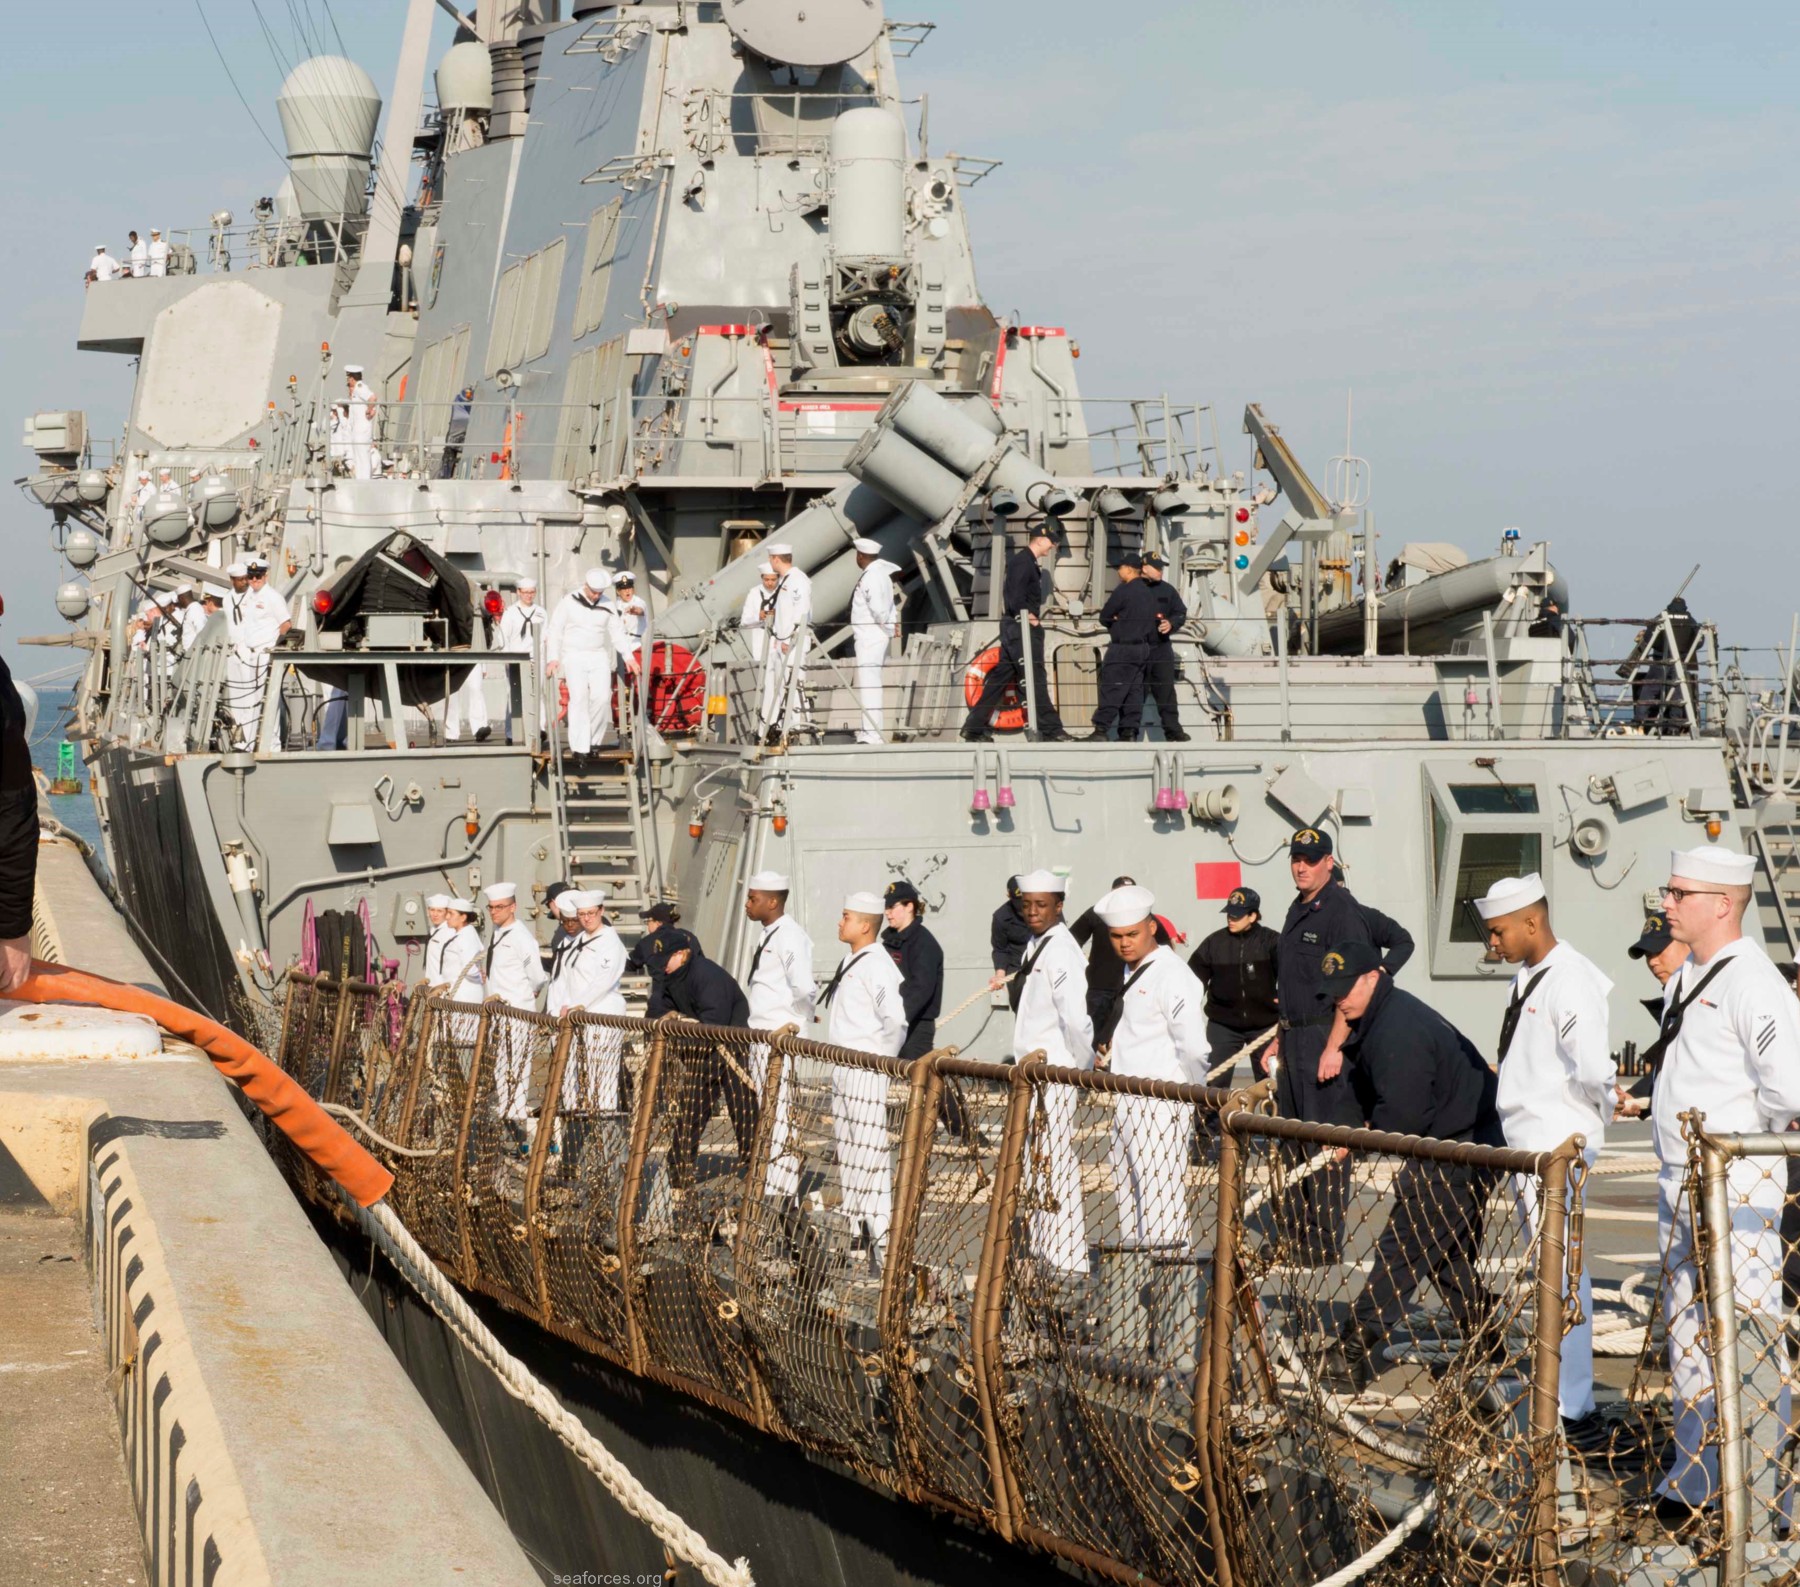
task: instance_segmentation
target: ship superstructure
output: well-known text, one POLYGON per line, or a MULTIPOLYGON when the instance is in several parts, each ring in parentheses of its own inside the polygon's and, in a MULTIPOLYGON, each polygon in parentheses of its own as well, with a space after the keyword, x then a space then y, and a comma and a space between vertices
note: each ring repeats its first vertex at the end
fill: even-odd
MULTIPOLYGON (((1562 927, 1614 976, 1624 1018, 1637 984, 1623 955, 1668 848, 1749 836, 1770 854, 1765 920, 1787 932, 1785 830, 1766 819, 1782 778, 1738 754, 1781 703, 1719 667, 1713 631, 1673 609, 1618 627, 1575 620, 1545 544, 1507 533, 1488 557, 1426 540, 1382 550, 1359 459, 1335 459, 1321 490, 1259 405, 1244 412, 1258 467, 1228 471, 1211 409, 1158 396, 1099 401, 1080 389, 1078 328, 996 316, 977 285, 969 220, 991 163, 954 153, 898 70, 933 28, 888 20, 871 1, 679 3, 482 6, 424 86, 432 5, 414 0, 379 159, 379 93, 354 62, 321 56, 294 71, 279 100, 290 170, 247 227, 225 214, 173 239, 171 274, 90 285, 79 345, 140 360, 127 425, 108 459, 75 415, 37 414, 30 492, 51 509, 76 580, 61 600, 90 656, 76 708, 122 899, 192 995, 217 1010, 274 992, 311 912, 364 909, 382 949, 416 972, 425 892, 512 879, 546 939, 545 887, 563 877, 607 883, 617 912, 663 897, 737 970, 750 956, 737 898, 753 871, 782 869, 828 966, 839 897, 904 875, 921 889, 948 954, 948 1004, 988 976, 986 919, 1015 871, 1061 866, 1080 900, 1133 873, 1195 934, 1238 884, 1285 898, 1284 835, 1299 825, 1332 826, 1351 886, 1416 936, 1419 989, 1473 1031, 1497 1019, 1503 968, 1486 958, 1468 902, 1499 873, 1541 869, 1562 927), (1055 531, 1046 688, 1078 727, 1092 710, 1104 637, 1094 619, 1129 552, 1160 549, 1192 615, 1177 640, 1181 742, 1154 720, 1142 744, 1034 742, 1032 697, 1002 715, 994 744, 963 744, 956 731, 994 656, 1004 551, 1040 523, 1055 531), (645 689, 618 697, 628 756, 581 774, 526 728, 558 708, 539 653, 497 653, 495 615, 528 574, 551 606, 592 566, 633 569, 650 611, 645 689), (256 742, 234 744, 231 657, 222 617, 166 667, 133 658, 127 630, 137 601, 262 551, 295 624, 260 674, 256 742), (779 538, 813 582, 811 648, 788 707, 770 722, 764 668, 737 625, 765 546, 779 538), (847 617, 861 535, 901 571, 904 635, 882 666, 888 743, 861 744, 847 617), (440 591, 409 604, 397 575, 344 611, 344 575, 367 556, 397 567, 416 549, 440 591), (487 740, 445 743, 446 703, 479 664, 494 724, 487 740), (371 465, 349 457, 345 369, 358 365, 377 397, 371 465), (348 717, 343 749, 329 748, 334 694, 348 717), (459 630, 441 593, 455 582, 470 620, 459 630)), ((1006 1037, 981 1004, 944 1038, 989 1055, 1006 1037)))

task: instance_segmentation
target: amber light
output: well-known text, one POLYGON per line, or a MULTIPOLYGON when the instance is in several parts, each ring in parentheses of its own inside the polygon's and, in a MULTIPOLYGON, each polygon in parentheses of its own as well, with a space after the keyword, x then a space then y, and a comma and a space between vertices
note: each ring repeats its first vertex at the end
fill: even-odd
POLYGON ((778 836, 786 833, 788 826, 788 817, 784 814, 777 813, 773 818, 772 823, 773 829, 778 836))
POLYGON ((1722 822, 1715 817, 1706 821, 1705 830, 1709 839, 1717 839, 1722 833, 1722 822))
POLYGON ((704 834, 704 822, 697 820, 691 820, 688 825, 688 831, 690 838, 698 840, 704 834))

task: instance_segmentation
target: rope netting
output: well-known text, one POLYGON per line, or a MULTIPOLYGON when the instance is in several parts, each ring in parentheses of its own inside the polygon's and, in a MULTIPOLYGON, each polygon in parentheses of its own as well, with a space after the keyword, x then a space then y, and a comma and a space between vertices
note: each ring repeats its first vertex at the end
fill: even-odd
MULTIPOLYGON (((397 1181, 390 1203, 443 1272, 623 1367, 666 1383, 898 1492, 1110 1577, 1154 1583, 1488 1582, 1561 1570, 1683 1567, 1719 1548, 1718 1470, 1730 1437, 1693 1373, 1722 1349, 1693 1237, 1700 1160, 1664 1185, 1659 1262, 1587 1273, 1582 1213, 1594 1198, 1643 1192, 1590 1174, 1577 1142, 1537 1155, 1271 1118, 1261 1089, 1236 1093, 935 1054, 904 1063, 771 1033, 415 999, 397 1018, 359 993, 294 977, 280 1031, 283 1067, 353 1118, 397 1181), (1598 1361, 1599 1408, 1586 1420, 1580 1360, 1598 1361), (1694 1500, 1692 1512, 1657 1503, 1673 1489, 1694 1500)), ((1730 1322, 1742 1354, 1748 1470, 1741 1528, 1783 1544, 1788 1510, 1784 1315, 1743 1302, 1730 1322)), ((1733 1263, 1745 1274, 1782 1252, 1787 1163, 1740 1157, 1731 1166, 1733 1263)), ((302 1188, 338 1206, 324 1180, 299 1176, 302 1188)))

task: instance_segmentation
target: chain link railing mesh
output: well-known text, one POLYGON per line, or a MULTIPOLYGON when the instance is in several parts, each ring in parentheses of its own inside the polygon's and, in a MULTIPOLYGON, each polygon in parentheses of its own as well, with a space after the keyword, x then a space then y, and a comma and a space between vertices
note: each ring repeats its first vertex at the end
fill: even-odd
MULTIPOLYGON (((1696 1140, 1692 1164, 1660 1180, 1659 1264, 1646 1275, 1581 1284, 1587 1173, 1575 1144, 1537 1155, 1272 1119, 1257 1093, 1227 1093, 936 1054, 907 1064, 770 1033, 458 1004, 292 975, 271 1047, 308 1090, 355 1113, 395 1176, 394 1209, 446 1270, 590 1351, 674 1385, 901 1491, 1117 1580, 1298 1587, 1322 1580, 1494 1582, 1759 1562, 1785 1543, 1793 1502, 1784 1265, 1800 1268, 1783 1139, 1696 1140), (1566 1445, 1557 1398, 1565 1333, 1589 1318, 1608 1378, 1601 1441, 1566 1445), (1697 1507, 1656 1510, 1659 1491, 1697 1507)), ((338 1200, 290 1155, 283 1164, 323 1207, 338 1200)))

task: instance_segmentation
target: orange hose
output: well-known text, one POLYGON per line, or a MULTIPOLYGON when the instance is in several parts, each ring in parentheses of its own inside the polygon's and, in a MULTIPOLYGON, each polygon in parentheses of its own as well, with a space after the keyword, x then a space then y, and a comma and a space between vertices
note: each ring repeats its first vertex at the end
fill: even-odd
POLYGON ((250 1044, 224 1026, 174 1002, 95 974, 33 959, 31 976, 7 997, 33 1003, 75 1003, 147 1016, 165 1031, 199 1048, 301 1152, 365 1208, 383 1199, 394 1183, 392 1174, 330 1117, 293 1079, 250 1044))

